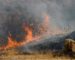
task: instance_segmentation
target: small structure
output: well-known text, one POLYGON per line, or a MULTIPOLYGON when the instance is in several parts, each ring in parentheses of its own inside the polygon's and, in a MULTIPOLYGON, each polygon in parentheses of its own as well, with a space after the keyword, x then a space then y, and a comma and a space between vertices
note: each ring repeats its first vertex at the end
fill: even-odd
POLYGON ((71 39, 66 39, 64 44, 64 48, 66 52, 70 53, 71 52, 75 52, 75 41, 71 39))

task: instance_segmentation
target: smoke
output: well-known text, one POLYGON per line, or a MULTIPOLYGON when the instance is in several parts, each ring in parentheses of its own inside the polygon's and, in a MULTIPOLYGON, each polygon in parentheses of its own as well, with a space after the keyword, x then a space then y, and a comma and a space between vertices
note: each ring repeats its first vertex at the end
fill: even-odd
POLYGON ((40 31, 39 28, 40 25, 44 20, 47 15, 49 17, 48 21, 49 19, 48 23, 45 23, 42 25, 45 26, 45 24, 47 24, 47 28, 48 26, 47 30, 49 29, 50 32, 55 33, 59 33, 59 31, 64 32, 68 31, 66 32, 74 31, 75 29, 75 22, 74 24, 75 20, 75 16, 74 18, 75 14, 75 9, 74 4, 75 6, 75 1, 73 0, 0 0, 0 33, 1 37, 5 38, 5 43, 7 39, 7 37, 9 32, 11 32, 14 38, 16 38, 18 41, 19 39, 20 41, 23 36, 22 35, 25 33, 23 32, 21 27, 23 23, 24 22, 30 25, 32 25, 32 26, 34 30, 34 35, 41 32, 38 31, 40 31), (21 36, 20 38, 17 39, 17 37, 14 37, 17 35, 15 34, 20 34, 21 36))
MULTIPOLYGON (((43 15, 43 13, 45 13, 49 15, 50 18, 51 16, 50 23, 51 26, 48 27, 52 29, 52 30, 56 30, 56 28, 59 28, 64 31, 71 32, 69 31, 74 31, 75 30, 74 26, 75 26, 74 24, 75 20, 74 21, 75 17, 74 19, 75 13, 74 15, 75 6, 74 8, 75 2, 74 0, 45 0, 47 1, 43 0, 37 0, 39 1, 35 0, 36 1, 32 0, 32 1, 28 0, 28 5, 27 4, 28 8, 29 12, 30 12, 36 16, 42 17, 43 15), (29 2, 30 1, 30 4, 29 2)), ((41 20, 43 20, 42 18, 41 20)))
POLYGON ((75 30, 74 25, 74 20, 75 22, 74 18, 75 20, 74 15, 75 17, 74 13, 75 7, 74 8, 75 2, 74 0, 45 0, 47 1, 43 0, 24 0, 22 1, 26 3, 23 4, 19 3, 22 7, 25 7, 26 6, 29 13, 30 13, 35 17, 39 18, 38 21, 40 22, 44 20, 44 13, 45 13, 52 19, 49 19, 50 23, 49 21, 50 24, 48 28, 50 28, 52 30, 57 30, 57 28, 58 28, 64 31, 71 32, 69 31, 74 31, 75 30))

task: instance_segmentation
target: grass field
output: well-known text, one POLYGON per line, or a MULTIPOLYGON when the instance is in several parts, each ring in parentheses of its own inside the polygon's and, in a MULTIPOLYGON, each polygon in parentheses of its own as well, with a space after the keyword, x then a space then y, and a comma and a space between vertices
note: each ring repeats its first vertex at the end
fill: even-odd
POLYGON ((71 60, 71 58, 67 57, 69 58, 65 57, 61 56, 63 57, 54 57, 48 54, 42 55, 44 54, 38 54, 36 55, 12 55, 4 56, 0 56, 0 60, 71 60))
POLYGON ((0 56, 0 60, 72 60, 70 59, 74 60, 75 60, 75 59, 70 57, 66 55, 58 56, 59 55, 54 56, 54 54, 50 53, 40 54, 42 53, 30 54, 12 54, 12 50, 10 53, 11 54, 2 55, 0 56))

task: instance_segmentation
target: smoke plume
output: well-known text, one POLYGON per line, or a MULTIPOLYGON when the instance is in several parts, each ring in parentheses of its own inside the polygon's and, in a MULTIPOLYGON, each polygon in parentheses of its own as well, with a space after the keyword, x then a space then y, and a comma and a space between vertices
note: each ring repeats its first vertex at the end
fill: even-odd
POLYGON ((0 30, 1 44, 5 43, 6 41, 7 43, 7 39, 9 32, 11 33, 13 38, 17 40, 17 41, 22 40, 23 36, 27 33, 22 30, 22 26, 25 22, 25 26, 29 26, 32 27, 33 31, 33 33, 32 31, 33 35, 37 35, 43 33, 43 31, 48 32, 50 35, 55 34, 53 35, 58 34, 68 32, 74 31, 75 29, 75 16, 74 18, 75 14, 75 9, 74 4, 75 6, 75 1, 73 0, 0 0, 0 30), (21 35, 19 37, 15 36, 17 35, 21 35))

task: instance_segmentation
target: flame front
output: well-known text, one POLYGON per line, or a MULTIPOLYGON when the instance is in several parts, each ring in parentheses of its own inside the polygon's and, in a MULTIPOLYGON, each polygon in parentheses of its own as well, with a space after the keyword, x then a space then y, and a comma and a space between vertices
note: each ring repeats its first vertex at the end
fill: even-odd
POLYGON ((58 28, 55 28, 53 31, 53 27, 51 25, 51 17, 47 14, 46 13, 42 15, 44 15, 44 17, 43 22, 41 24, 38 30, 41 32, 41 35, 37 35, 33 36, 33 30, 32 26, 29 25, 24 23, 22 26, 23 27, 23 31, 27 33, 25 34, 23 40, 19 42, 18 42, 12 38, 12 34, 10 33, 9 32, 8 40, 8 44, 5 46, 0 47, 0 50, 3 49, 13 48, 18 46, 22 46, 30 42, 35 40, 39 40, 39 38, 45 35, 53 35, 62 33, 62 30, 58 28))
POLYGON ((9 33, 8 40, 8 42, 6 46, 4 46, 0 47, 0 51, 1 49, 5 49, 12 48, 24 45, 29 42, 33 41, 34 39, 32 32, 32 28, 31 28, 27 26, 26 27, 25 25, 24 30, 27 34, 24 36, 24 40, 22 42, 18 42, 15 40, 13 40, 11 33, 9 33))
POLYGON ((26 40, 27 40, 31 41, 33 38, 32 28, 26 27, 25 28, 26 33, 27 31, 26 40))

